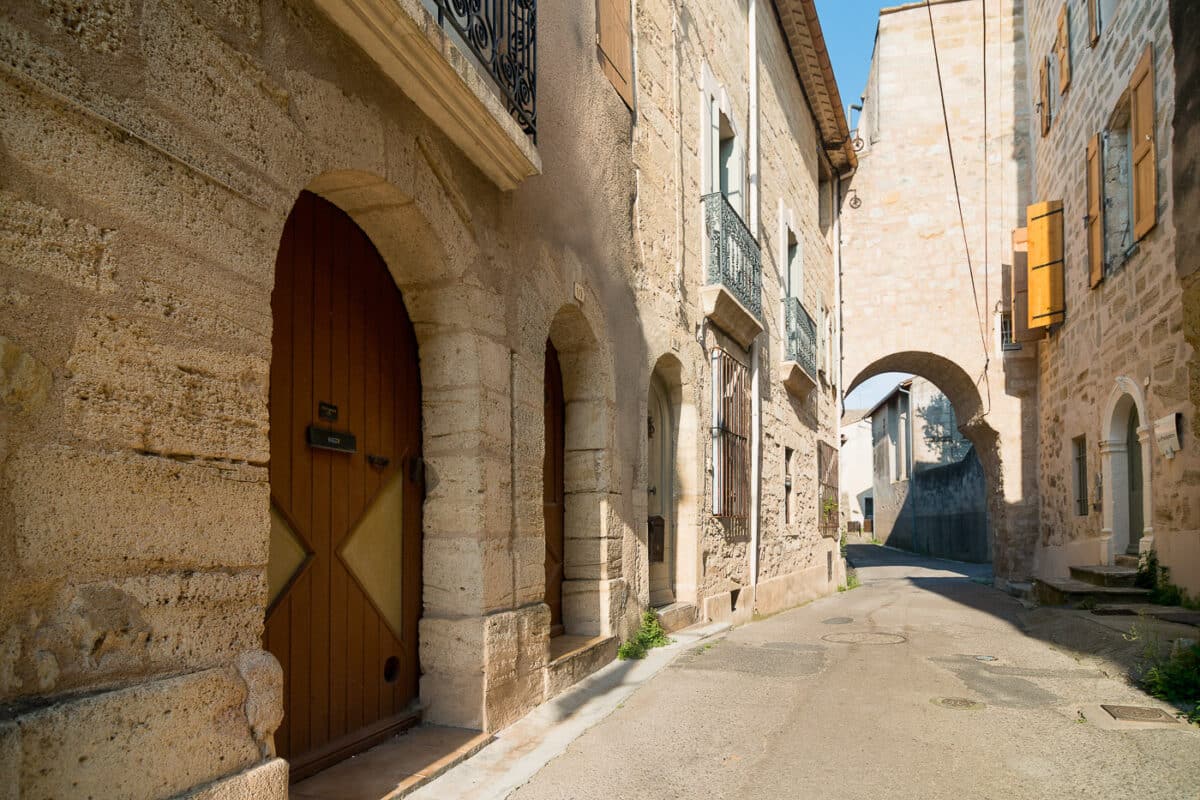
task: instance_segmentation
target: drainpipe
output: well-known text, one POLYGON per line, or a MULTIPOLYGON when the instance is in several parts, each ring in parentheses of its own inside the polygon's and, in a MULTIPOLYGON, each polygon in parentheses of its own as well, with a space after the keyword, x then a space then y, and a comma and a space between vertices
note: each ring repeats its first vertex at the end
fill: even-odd
MULTIPOLYGON (((760 358, 759 338, 751 344, 752 427, 751 436, 750 560, 751 602, 754 603, 758 578, 761 490, 761 399, 759 370, 760 358)), ((750 228, 757 240, 759 229, 759 150, 757 0, 748 0, 749 120, 749 186, 750 228)))
MULTIPOLYGON (((844 401, 842 373, 842 249, 840 216, 842 204, 842 176, 834 172, 833 187, 834 192, 833 213, 834 253, 835 279, 834 284, 834 309, 836 352, 836 363, 831 365, 836 385, 834 401, 835 405, 835 441, 838 445, 839 453, 842 441, 841 424, 844 401)), ((838 504, 839 516, 836 543, 840 555, 842 546, 841 510, 842 482, 840 472, 844 460, 839 458, 838 490, 836 500, 838 504)))

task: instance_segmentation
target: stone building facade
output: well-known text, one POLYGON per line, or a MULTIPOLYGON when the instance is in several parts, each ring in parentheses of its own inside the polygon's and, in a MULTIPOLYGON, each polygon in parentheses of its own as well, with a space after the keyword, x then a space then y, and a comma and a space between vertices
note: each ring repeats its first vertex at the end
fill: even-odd
POLYGON ((515 27, 489 56, 417 0, 195 0, 189 3, 17 4, 0 15, 0 422, 0 796, 285 797, 290 777, 313 771, 418 719, 493 732, 610 659, 652 603, 670 624, 771 612, 835 588, 843 575, 821 498, 837 470, 836 246, 838 179, 855 161, 812 2, 636 3, 613 19, 590 3, 538 9, 535 60, 519 60, 532 29, 515 27), (349 650, 347 661, 311 657, 349 650))
POLYGON ((1048 106, 1034 120, 1046 118, 1031 135, 1031 201, 1062 201, 1063 319, 1039 341, 1040 492, 1041 514, 1039 576, 1058 577, 1073 565, 1110 564, 1119 556, 1155 551, 1173 581, 1193 593, 1200 591, 1200 450, 1184 429, 1193 427, 1188 364, 1195 351, 1184 335, 1185 297, 1176 255, 1176 216, 1173 197, 1175 57, 1166 1, 1032 2, 1025 8, 1030 65, 1049 64, 1048 106), (1158 440, 1169 428, 1183 449, 1168 456, 1158 440))
POLYGON ((1021 4, 1007 1, 952 0, 933 4, 911 3, 881 10, 870 73, 856 130, 860 166, 849 183, 851 201, 843 211, 843 365, 848 390, 876 374, 901 371, 928 379, 949 399, 961 431, 974 447, 987 481, 986 503, 995 572, 1000 580, 1024 580, 1034 572, 1038 511, 1036 381, 1034 349, 1005 347, 1002 341, 1004 282, 1012 267, 1009 233, 1022 221, 1027 200, 1028 158, 1021 4))

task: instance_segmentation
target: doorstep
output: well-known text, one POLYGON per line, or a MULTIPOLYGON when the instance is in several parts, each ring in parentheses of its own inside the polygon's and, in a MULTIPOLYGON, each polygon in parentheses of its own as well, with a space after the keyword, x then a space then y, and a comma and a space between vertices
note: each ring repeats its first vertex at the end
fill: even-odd
POLYGON ((440 726, 423 725, 388 740, 365 752, 347 759, 291 786, 289 793, 290 800, 398 800, 477 752, 492 739, 491 735, 472 730, 440 726))
POLYGON ((614 660, 617 654, 618 644, 616 637, 563 635, 550 639, 549 661, 544 672, 544 698, 553 698, 614 660))

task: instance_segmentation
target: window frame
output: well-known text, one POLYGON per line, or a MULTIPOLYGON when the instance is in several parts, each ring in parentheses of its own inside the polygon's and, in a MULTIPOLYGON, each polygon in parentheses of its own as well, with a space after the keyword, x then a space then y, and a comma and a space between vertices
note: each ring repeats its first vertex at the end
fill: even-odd
POLYGON ((1088 516, 1090 512, 1088 490, 1087 442, 1085 434, 1072 438, 1072 462, 1074 515, 1078 517, 1088 516))

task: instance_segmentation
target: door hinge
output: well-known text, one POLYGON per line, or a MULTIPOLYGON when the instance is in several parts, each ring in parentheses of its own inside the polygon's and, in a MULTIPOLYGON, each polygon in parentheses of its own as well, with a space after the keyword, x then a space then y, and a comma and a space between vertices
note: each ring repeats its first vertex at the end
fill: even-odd
POLYGON ((408 478, 411 482, 424 484, 425 474, 425 462, 421 456, 413 456, 408 459, 408 478))

